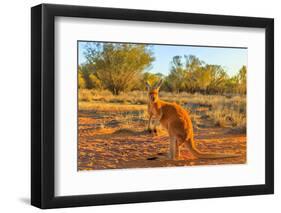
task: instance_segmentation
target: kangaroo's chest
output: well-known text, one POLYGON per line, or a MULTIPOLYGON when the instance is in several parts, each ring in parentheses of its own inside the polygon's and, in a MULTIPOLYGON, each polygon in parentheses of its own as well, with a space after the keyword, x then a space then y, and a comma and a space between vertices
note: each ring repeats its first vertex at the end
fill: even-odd
POLYGON ((152 104, 148 106, 148 110, 149 114, 153 115, 154 118, 160 119, 160 117, 159 117, 161 113, 160 114, 160 109, 159 109, 152 104))
POLYGON ((161 118, 161 113, 162 115, 161 110, 161 109, 156 107, 152 107, 151 109, 151 113, 153 116, 155 118, 160 120, 161 118))
POLYGON ((155 108, 152 109, 154 117, 160 122, 161 126, 167 129, 168 127, 169 119, 166 118, 168 118, 166 114, 165 116, 165 110, 162 110, 164 109, 160 107, 160 108, 155 107, 155 108))
POLYGON ((157 109, 153 108, 152 111, 152 113, 155 117, 160 119, 160 115, 161 115, 160 109, 157 109))

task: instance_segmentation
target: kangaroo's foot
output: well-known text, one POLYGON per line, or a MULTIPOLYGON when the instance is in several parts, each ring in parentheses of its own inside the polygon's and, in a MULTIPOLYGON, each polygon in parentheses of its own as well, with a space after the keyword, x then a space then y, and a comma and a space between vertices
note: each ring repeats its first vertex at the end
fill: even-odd
POLYGON ((169 151, 168 156, 169 160, 177 160, 175 154, 170 152, 169 151))
POLYGON ((161 156, 165 156, 166 154, 162 152, 158 152, 160 153, 157 153, 157 155, 161 156))
POLYGON ((175 153, 169 152, 168 155, 167 155, 170 160, 182 160, 185 158, 179 153, 175 153))
POLYGON ((159 158, 155 156, 156 157, 148 157, 147 160, 157 160, 159 158))

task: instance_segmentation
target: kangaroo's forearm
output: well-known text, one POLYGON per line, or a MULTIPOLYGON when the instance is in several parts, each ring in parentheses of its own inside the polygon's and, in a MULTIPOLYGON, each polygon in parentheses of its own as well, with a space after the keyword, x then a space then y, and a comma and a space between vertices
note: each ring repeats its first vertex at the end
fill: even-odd
POLYGON ((151 122, 152 114, 150 114, 149 117, 148 125, 148 129, 152 128, 151 127, 151 122))

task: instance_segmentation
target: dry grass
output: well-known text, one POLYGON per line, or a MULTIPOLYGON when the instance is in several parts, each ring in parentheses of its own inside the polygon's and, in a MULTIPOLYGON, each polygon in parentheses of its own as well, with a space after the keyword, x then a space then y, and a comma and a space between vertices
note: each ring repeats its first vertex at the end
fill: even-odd
POLYGON ((128 111, 141 110, 145 110, 147 109, 146 105, 127 104, 114 103, 110 103, 99 101, 93 101, 89 102, 85 101, 79 101, 79 110, 89 110, 102 111, 106 111, 110 112, 115 111, 128 111))
POLYGON ((98 101, 108 103, 113 103, 132 104, 139 104, 139 105, 148 103, 147 102, 147 95, 145 92, 137 91, 133 91, 126 93, 121 93, 120 95, 116 96, 112 95, 112 93, 106 90, 99 91, 95 90, 80 89, 79 92, 79 101, 98 101))
POLYGON ((213 120, 215 125, 216 125, 220 127, 231 127, 234 129, 238 129, 245 133, 246 129, 246 115, 238 112, 234 110, 224 109, 220 110, 215 110, 207 113, 213 120))
MULTIPOLYGON (((175 102, 186 108, 189 111, 191 111, 191 117, 196 128, 200 116, 204 116, 213 122, 214 126, 224 127, 241 130, 242 132, 246 132, 246 96, 234 96, 228 97, 220 95, 213 95, 191 94, 183 92, 179 93, 160 92, 160 99, 171 102, 175 102)), ((146 91, 133 91, 114 96, 108 91, 97 91, 95 90, 79 89, 79 110, 95 110, 121 113, 120 119, 124 124, 128 125, 139 119, 140 121, 147 120, 146 109, 146 104, 148 99, 146 91), (129 113, 123 113, 130 111, 129 113)))

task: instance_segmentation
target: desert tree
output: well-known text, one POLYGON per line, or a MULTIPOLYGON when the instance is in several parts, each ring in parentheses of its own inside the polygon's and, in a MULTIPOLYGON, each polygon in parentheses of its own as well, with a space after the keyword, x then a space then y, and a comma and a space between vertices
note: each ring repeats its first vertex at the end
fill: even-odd
POLYGON ((144 70, 148 68, 151 64, 154 59, 151 51, 149 45, 137 44, 132 44, 100 43, 92 43, 87 46, 85 53, 88 65, 89 64, 93 67, 92 72, 101 83, 104 88, 110 90, 114 95, 118 95, 120 92, 130 90, 140 81, 144 70))
POLYGON ((167 77, 167 80, 171 89, 174 91, 178 92, 183 91, 186 87, 187 74, 183 64, 181 56, 174 56, 171 62, 170 73, 167 77))
POLYGON ((80 66, 79 65, 78 72, 78 88, 81 89, 86 88, 86 84, 82 71, 80 66))
POLYGON ((83 64, 79 66, 78 71, 78 80, 79 88, 94 89, 102 89, 102 85, 99 79, 94 75, 93 70, 94 70, 92 65, 90 64, 83 64))
MULTIPOLYGON (((142 80, 141 80, 139 85, 139 89, 144 90, 146 90, 147 86, 146 88, 146 82, 147 82, 151 85, 153 86, 154 85, 160 81, 160 79, 165 80, 165 78, 164 74, 160 73, 154 73, 146 71, 146 72, 143 73, 142 80)), ((163 83, 161 89, 164 90, 165 90, 163 83)))
POLYGON ((246 67, 244 66, 242 67, 237 75, 233 77, 229 77, 225 69, 220 65, 211 64, 207 64, 194 55, 185 55, 184 58, 185 60, 184 63, 181 56, 174 56, 171 62, 171 67, 170 72, 166 79, 173 91, 178 91, 176 92, 184 91, 193 93, 198 92, 206 94, 214 94, 235 93, 245 93, 246 87, 246 67))
POLYGON ((239 71, 238 75, 239 87, 239 92, 242 94, 246 94, 247 85, 246 83, 247 67, 244 65, 239 71))
POLYGON ((224 92, 226 88, 226 84, 227 80, 229 77, 223 67, 219 65, 211 65, 207 64, 205 67, 206 73, 208 73, 209 79, 208 84, 206 87, 206 91, 208 94, 213 93, 220 93, 220 94, 224 93, 224 92))

